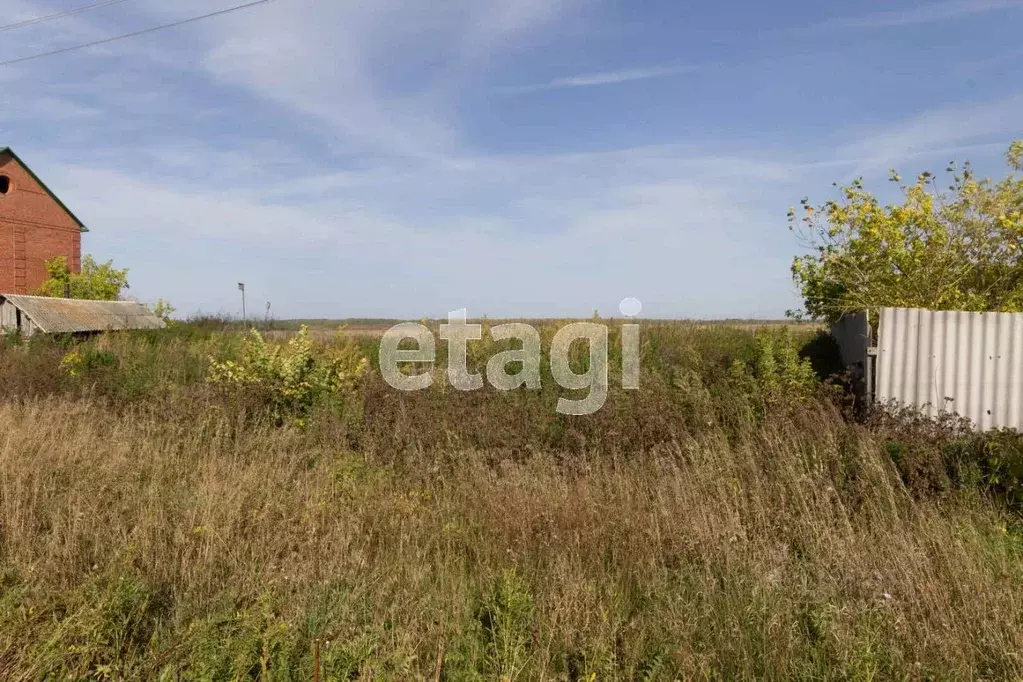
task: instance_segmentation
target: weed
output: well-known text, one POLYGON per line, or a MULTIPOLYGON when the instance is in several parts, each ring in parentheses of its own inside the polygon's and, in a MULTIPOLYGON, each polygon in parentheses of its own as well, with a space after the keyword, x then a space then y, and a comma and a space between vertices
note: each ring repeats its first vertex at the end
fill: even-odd
POLYGON ((0 679, 310 680, 313 676, 313 641, 320 642, 322 680, 435 679, 439 653, 443 680, 824 679, 1016 679, 1023 674, 1017 651, 1023 650, 1023 534, 1020 530, 1020 440, 1013 432, 975 434, 960 424, 904 415, 854 423, 810 377, 796 337, 721 326, 656 324, 645 327, 640 391, 612 391, 603 410, 579 419, 553 413, 559 392, 545 381, 539 390, 396 393, 350 358, 372 357, 372 343, 280 331, 245 337, 227 323, 207 321, 152 333, 0 343, 0 679), (209 383, 211 357, 234 364, 246 380, 209 383))

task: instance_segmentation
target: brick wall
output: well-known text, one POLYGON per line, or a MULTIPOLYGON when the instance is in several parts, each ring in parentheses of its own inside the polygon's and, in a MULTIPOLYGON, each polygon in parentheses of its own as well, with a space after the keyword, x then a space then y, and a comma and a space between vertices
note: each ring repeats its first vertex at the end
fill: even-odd
MULTIPOLYGON (((79 225, 9 153, 1 153, 0 158, 0 175, 10 179, 7 194, 0 194, 0 292, 15 293, 33 293, 47 278, 44 262, 60 255, 66 256, 73 270, 79 272, 81 255, 81 233, 79 225)), ((0 189, 7 183, 0 181, 0 189)))

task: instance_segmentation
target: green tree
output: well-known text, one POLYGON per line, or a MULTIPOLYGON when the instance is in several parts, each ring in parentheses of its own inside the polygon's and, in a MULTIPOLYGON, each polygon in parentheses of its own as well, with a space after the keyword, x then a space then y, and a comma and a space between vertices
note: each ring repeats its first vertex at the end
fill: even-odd
POLYGON ((162 319, 165 323, 169 324, 173 322, 172 317, 176 309, 169 301, 159 298, 151 308, 153 314, 162 319))
MULTIPOLYGON (((804 198, 800 218, 795 208, 789 210, 790 229, 797 230, 811 252, 793 259, 792 274, 804 300, 806 316, 833 321, 845 313, 884 306, 915 307, 952 310, 1017 312, 1023 310, 1023 179, 1011 172, 1003 181, 977 180, 968 161, 963 167, 951 162, 946 170, 951 181, 946 191, 938 188, 936 176, 925 171, 911 184, 904 184, 894 170, 890 178, 901 189, 902 203, 883 205, 865 188, 861 178, 840 189, 841 197, 815 208, 804 198)), ((1015 141, 1005 156, 1012 171, 1023 171, 1023 141, 1015 141)))
POLYGON ((128 270, 114 268, 111 260, 99 265, 90 254, 82 259, 80 273, 72 272, 65 256, 59 256, 45 263, 50 277, 35 294, 42 296, 97 300, 117 300, 124 289, 128 288, 127 276, 128 270))

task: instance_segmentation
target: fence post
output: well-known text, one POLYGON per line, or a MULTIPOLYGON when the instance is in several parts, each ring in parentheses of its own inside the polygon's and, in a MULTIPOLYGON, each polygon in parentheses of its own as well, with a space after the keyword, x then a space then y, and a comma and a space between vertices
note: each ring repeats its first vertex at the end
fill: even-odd
POLYGON ((877 344, 874 338, 874 334, 871 326, 869 314, 869 309, 865 310, 866 322, 867 344, 865 371, 866 393, 865 397, 868 407, 873 405, 874 399, 875 368, 877 355, 877 344))

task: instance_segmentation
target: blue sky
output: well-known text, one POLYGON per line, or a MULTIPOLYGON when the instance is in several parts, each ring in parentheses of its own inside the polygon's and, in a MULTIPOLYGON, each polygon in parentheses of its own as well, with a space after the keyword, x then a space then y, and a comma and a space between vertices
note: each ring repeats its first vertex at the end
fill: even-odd
MULTIPOLYGON (((644 315, 664 317, 778 317, 798 303, 787 269, 800 244, 786 227, 786 210, 806 195, 819 202, 833 196, 832 184, 862 175, 882 194, 891 166, 909 175, 969 157, 983 175, 1004 174, 1003 151, 1023 128, 1023 0, 943 0, 936 2, 688 2, 661 0, 446 0, 434 2, 321 0, 277 0, 269 4, 159 33, 0 68, 0 143, 14 147, 90 227, 83 249, 131 270, 132 295, 144 301, 167 298, 182 312, 241 312, 236 283, 246 281, 250 311, 261 311, 269 300, 276 318, 377 316, 416 319, 462 308, 496 317, 612 315, 627 295, 644 301, 644 315)), ((240 0, 128 0, 62 20, 0 32, 0 62, 227 8, 240 0)), ((1 0, 0 26, 80 6, 88 0, 1 0)))

